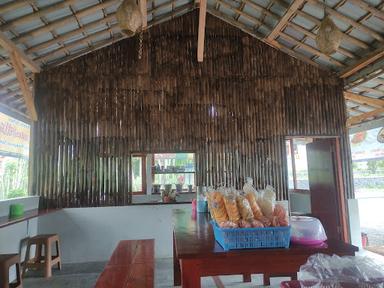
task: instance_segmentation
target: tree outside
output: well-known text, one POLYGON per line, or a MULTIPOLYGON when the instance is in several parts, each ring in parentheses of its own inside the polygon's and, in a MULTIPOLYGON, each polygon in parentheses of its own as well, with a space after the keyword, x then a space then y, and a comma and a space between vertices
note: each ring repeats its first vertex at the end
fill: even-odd
POLYGON ((9 199, 19 197, 28 196, 28 159, 4 156, 0 156, 0 200, 9 199))

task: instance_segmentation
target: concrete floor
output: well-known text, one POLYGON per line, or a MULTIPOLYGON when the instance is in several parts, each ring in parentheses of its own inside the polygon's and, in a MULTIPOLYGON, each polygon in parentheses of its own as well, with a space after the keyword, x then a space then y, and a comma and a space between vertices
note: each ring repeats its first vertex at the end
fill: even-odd
MULTIPOLYGON (((90 288, 94 286, 99 275, 103 269, 105 264, 104 262, 98 262, 94 263, 72 264, 65 264, 61 271, 54 269, 53 272, 53 276, 49 279, 45 279, 42 274, 34 271, 27 272, 23 285, 24 288, 90 288)), ((252 283, 242 283, 242 275, 233 275, 229 276, 222 276, 218 279, 216 278, 217 285, 212 277, 202 277, 202 287, 206 288, 225 287, 254 287, 261 284, 262 279, 261 275, 252 275, 252 283)), ((173 260, 169 258, 162 259, 156 259, 155 274, 155 287, 160 288, 173 287, 173 260)), ((276 278, 271 280, 271 286, 278 287, 281 280, 290 279, 288 278, 276 278)))

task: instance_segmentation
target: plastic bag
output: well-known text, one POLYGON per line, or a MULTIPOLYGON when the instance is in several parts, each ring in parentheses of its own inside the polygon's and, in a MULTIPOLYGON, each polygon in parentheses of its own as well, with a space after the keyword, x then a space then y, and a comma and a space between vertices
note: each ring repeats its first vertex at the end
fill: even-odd
POLYGON ((218 223, 224 222, 229 220, 225 206, 223 193, 219 191, 215 191, 213 192, 209 192, 208 195, 209 203, 211 214, 214 220, 218 223))
POLYGON ((329 256, 329 255, 319 253, 311 256, 308 258, 307 263, 301 266, 298 276, 298 280, 303 281, 312 281, 316 283, 328 284, 343 283, 349 283, 362 284, 367 282, 371 283, 382 284, 378 286, 370 286, 373 287, 383 287, 384 281, 384 263, 374 262, 371 258, 358 256, 346 256, 340 257, 336 255, 329 256))
POLYGON ((264 216, 270 217, 274 216, 272 215, 274 210, 276 199, 276 195, 275 191, 273 187, 269 185, 267 185, 265 189, 259 197, 257 201, 262 212, 264 216))
POLYGON ((240 219, 240 213, 238 208, 237 205, 236 199, 237 195, 236 191, 228 189, 226 192, 226 194, 224 197, 224 202, 228 217, 231 222, 238 223, 238 222, 240 219))
POLYGON ((247 177, 247 182, 244 184, 243 189, 245 196, 249 202, 250 205, 255 219, 261 219, 261 218, 263 215, 261 210, 258 204, 257 203, 258 194, 256 190, 253 186, 253 179, 249 177, 247 177))
POLYGON ((243 196, 242 195, 238 195, 236 199, 237 201, 238 208, 242 219, 248 221, 253 220, 254 216, 250 205, 248 200, 243 196))

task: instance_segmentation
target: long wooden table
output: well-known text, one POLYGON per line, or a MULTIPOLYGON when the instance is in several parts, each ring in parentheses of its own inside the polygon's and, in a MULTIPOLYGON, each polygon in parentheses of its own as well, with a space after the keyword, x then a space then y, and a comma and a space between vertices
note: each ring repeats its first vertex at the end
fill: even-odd
POLYGON ((154 287, 154 239, 148 239, 146 240, 124 240, 119 242, 110 259, 97 281, 95 288, 126 288, 135 287, 150 288, 154 287))
POLYGON ((330 240, 322 246, 315 247, 292 245, 287 249, 252 249, 224 251, 220 245, 215 241, 212 228, 209 222, 208 214, 202 213, 198 213, 193 215, 191 211, 186 209, 175 209, 173 213, 174 230, 173 235, 174 279, 174 286, 182 285, 183 288, 197 288, 201 287, 200 278, 206 276, 242 274, 245 282, 250 282, 250 274, 264 274, 264 285, 269 285, 269 277, 289 276, 295 279, 301 265, 305 264, 309 256, 317 253, 332 254, 336 254, 340 256, 350 255, 354 255, 358 248, 354 246, 338 240, 330 240))

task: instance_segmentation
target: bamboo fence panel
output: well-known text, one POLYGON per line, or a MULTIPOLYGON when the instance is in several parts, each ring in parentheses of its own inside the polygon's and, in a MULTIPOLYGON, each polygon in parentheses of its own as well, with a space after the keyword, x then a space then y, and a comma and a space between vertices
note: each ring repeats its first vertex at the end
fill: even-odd
POLYGON ((137 59, 138 37, 127 39, 58 67, 41 72, 36 78, 35 100, 39 116, 34 128, 34 166, 33 191, 42 197, 47 207, 77 207, 131 204, 132 185, 130 178, 132 153, 195 151, 196 155, 196 174, 197 185, 215 186, 221 184, 241 188, 245 177, 252 176, 258 189, 270 184, 276 188, 279 199, 288 199, 285 136, 336 136, 341 138, 344 183, 348 197, 353 197, 349 159, 345 106, 342 90, 342 81, 334 76, 291 57, 268 46, 211 16, 207 16, 205 54, 204 63, 196 62, 198 16, 196 11, 151 28, 144 36, 144 48, 142 60, 137 59))

